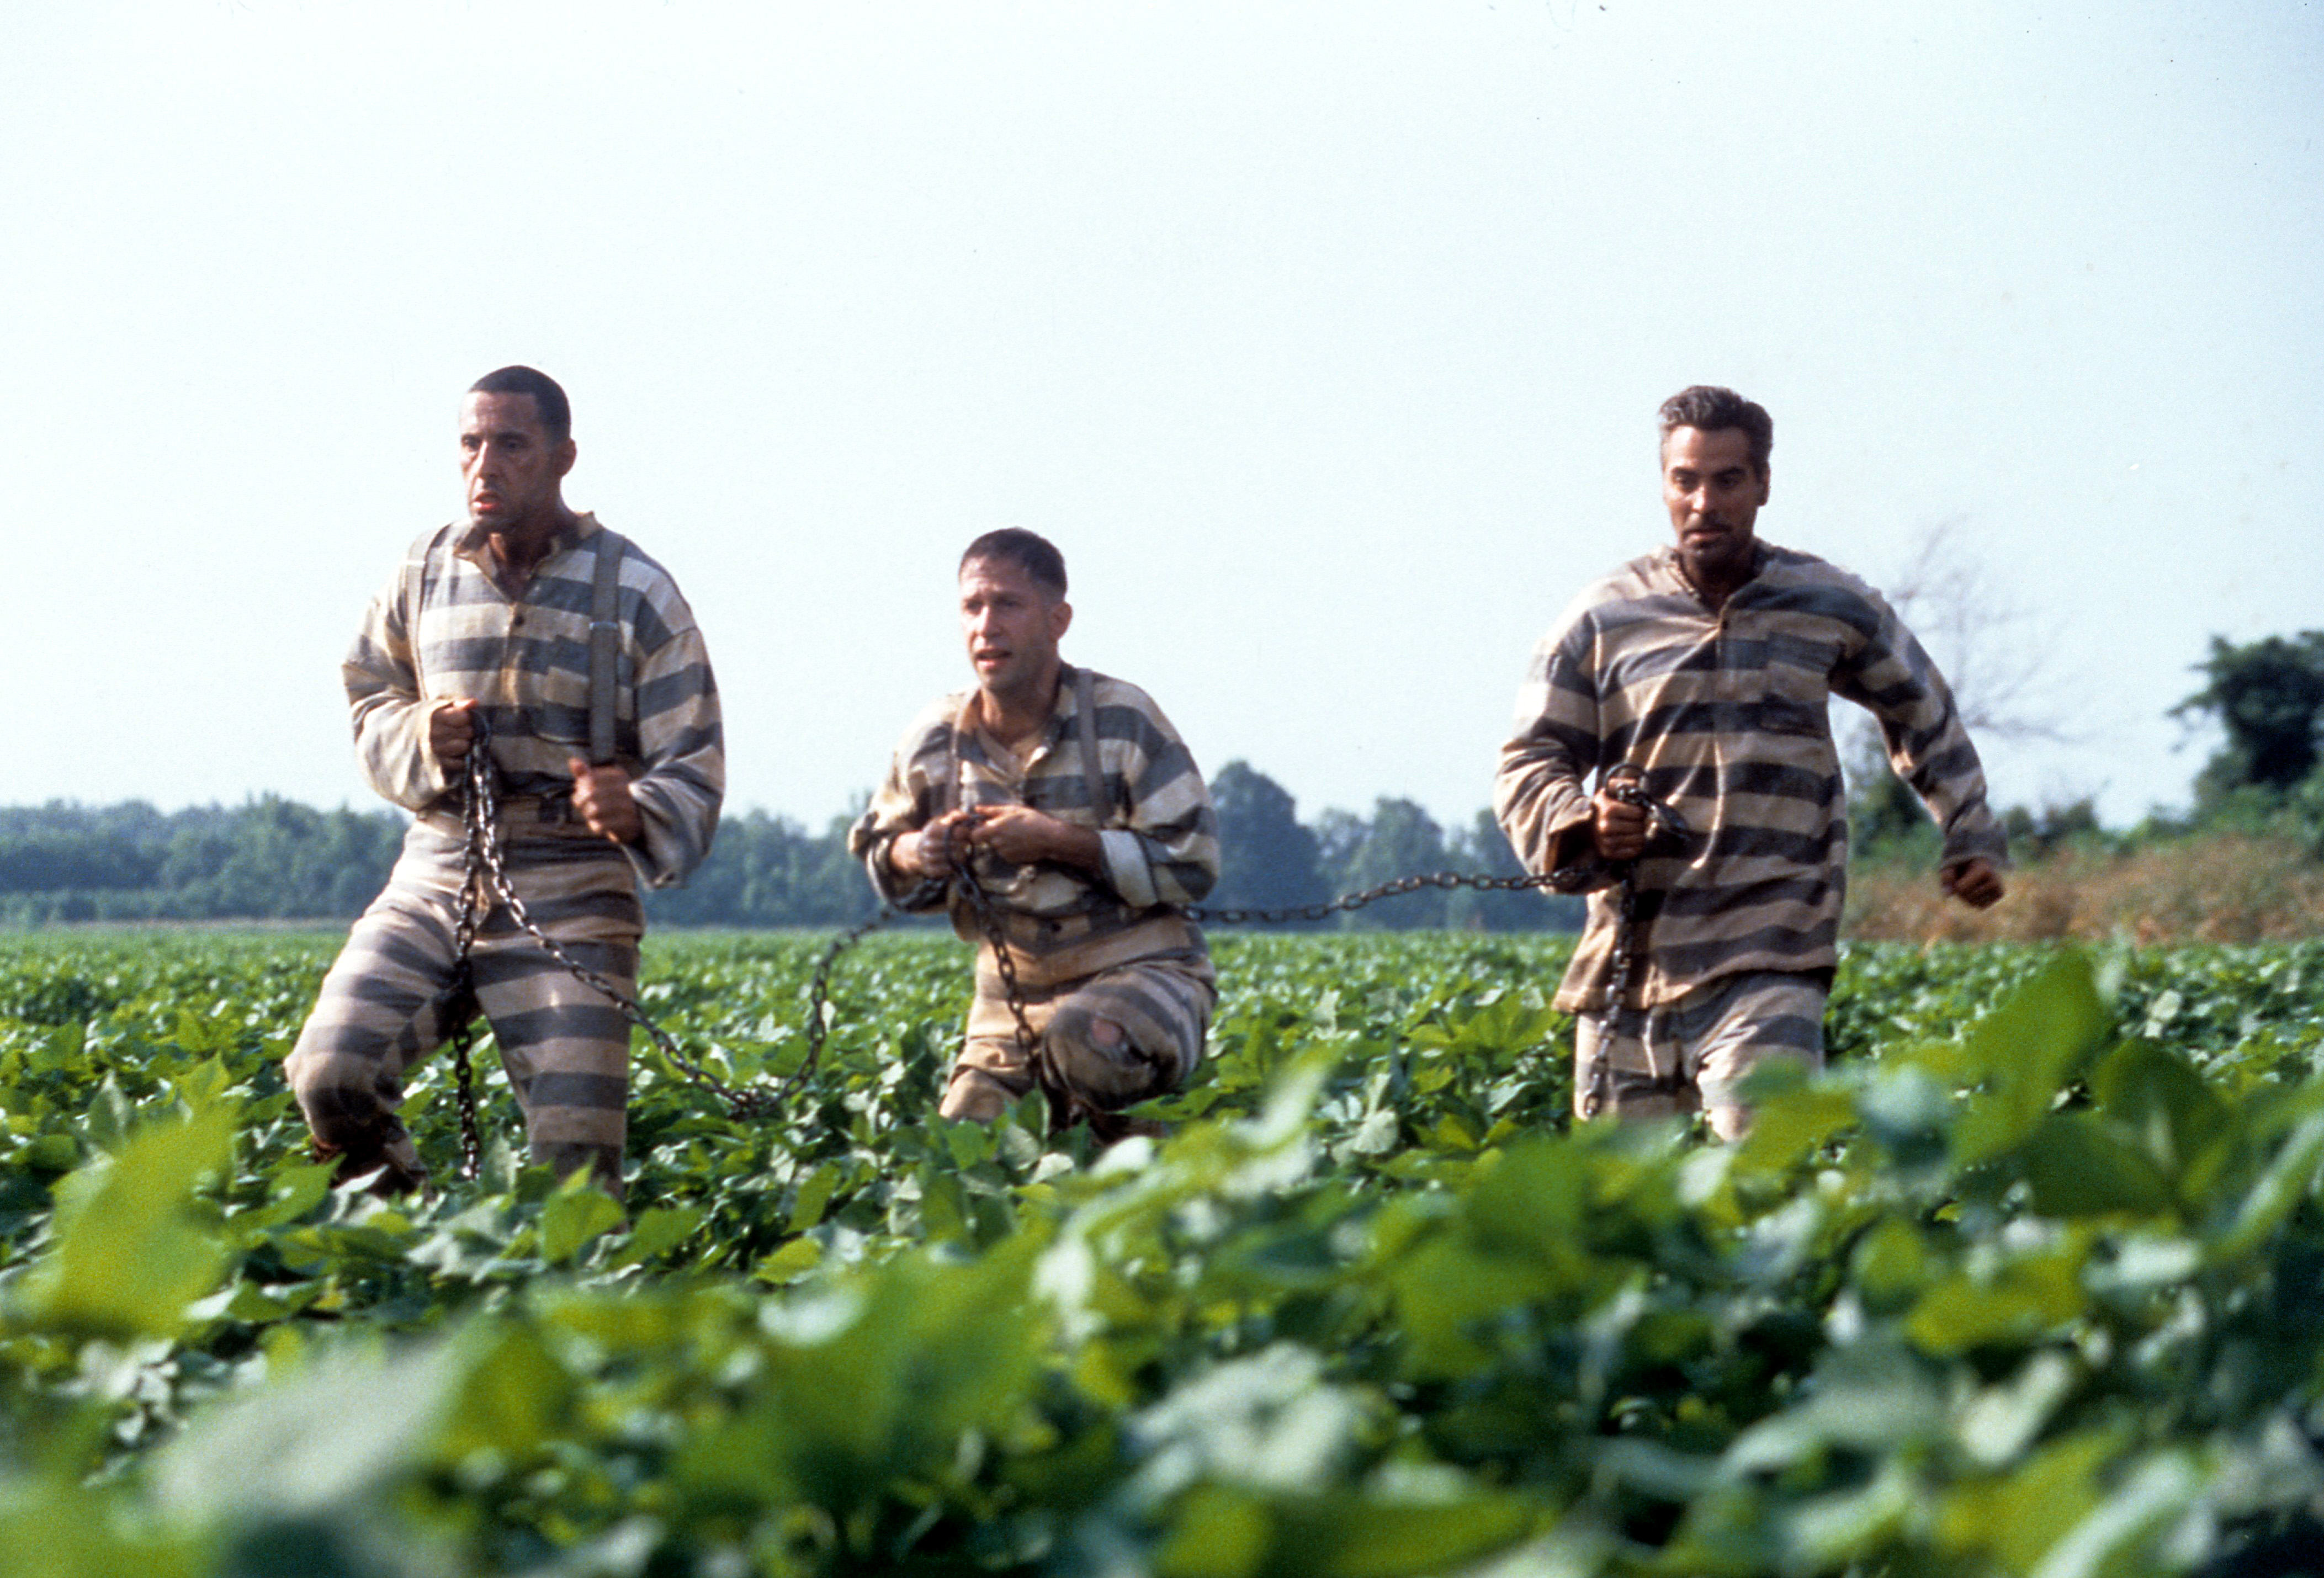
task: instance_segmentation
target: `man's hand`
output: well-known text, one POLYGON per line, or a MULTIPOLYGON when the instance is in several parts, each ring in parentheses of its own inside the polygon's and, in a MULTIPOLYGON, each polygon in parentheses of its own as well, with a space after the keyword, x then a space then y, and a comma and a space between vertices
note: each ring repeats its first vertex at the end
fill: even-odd
POLYGON ((968 839, 973 847, 988 850, 1002 860, 1017 865, 1048 860, 1094 871, 1103 863, 1103 844, 1095 830, 1063 821, 1021 805, 987 805, 969 808, 968 839))
POLYGON ((449 771, 456 772, 463 765, 474 741, 475 730, 474 710, 477 704, 473 698, 435 703, 428 717, 429 745, 433 755, 449 771))
POLYGON ((575 784, 572 798, 574 808, 592 832, 613 843, 624 844, 637 842, 642 835, 642 817, 631 790, 629 774, 618 765, 593 766, 576 755, 567 760, 575 784))
POLYGON ((890 843, 887 856, 889 864, 902 875, 942 879, 952 872, 955 848, 964 856, 969 847, 969 811, 958 808, 936 817, 918 831, 903 833, 890 843))
POLYGON ((1601 788, 1592 800, 1595 814, 1591 827, 1598 854, 1604 861, 1618 863, 1638 859, 1645 852, 1648 833, 1648 816, 1644 808, 1620 800, 1601 788))
POLYGON ((1989 908, 2005 895, 2006 886, 2000 873, 1985 859, 1976 858, 1941 869, 1940 874, 1941 885, 1944 892, 1978 909, 1989 908))

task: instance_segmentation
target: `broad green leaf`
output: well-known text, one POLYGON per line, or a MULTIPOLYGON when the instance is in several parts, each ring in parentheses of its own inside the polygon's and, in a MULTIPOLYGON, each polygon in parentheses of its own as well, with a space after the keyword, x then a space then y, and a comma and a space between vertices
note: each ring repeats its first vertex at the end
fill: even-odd
POLYGON ((2060 1112, 2044 1116, 2025 1149, 2023 1167, 2034 1210, 2047 1216, 2068 1217, 2126 1214, 2149 1217, 2172 1213, 2177 1202, 2169 1183, 2148 1154, 2135 1147, 2116 1126, 2088 1112, 2060 1112))
POLYGON ((1857 1291, 1873 1309, 1884 1312, 1898 1308, 1921 1293, 1932 1274, 1932 1258, 1921 1235, 1909 1223, 1893 1217, 1883 1221, 1859 1241, 1853 1253, 1852 1268, 1857 1291))
POLYGON ((221 1106, 183 1122, 165 1121, 141 1130, 112 1157, 101 1157, 59 1183, 54 1244, 24 1285, 25 1316, 36 1324, 85 1333, 129 1336, 168 1336, 179 1331, 188 1304, 216 1287, 227 1256, 224 1244, 189 1209, 196 1180, 225 1165, 230 1154, 234 1114, 221 1106))
POLYGON ((162 1507, 188 1518, 245 1519, 347 1514, 399 1477, 421 1466, 428 1439, 463 1370, 463 1361, 452 1344, 438 1343, 392 1360, 345 1352, 309 1362, 296 1377, 211 1411, 159 1454, 152 1478, 162 1507))
POLYGON ((615 1259, 622 1265, 638 1264, 661 1257, 678 1246, 702 1224, 703 1212, 696 1206, 657 1207, 641 1213, 632 1224, 628 1241, 615 1259))
POLYGON ((2112 1027, 2086 956, 2070 951, 2058 955, 1977 1027, 1969 1043, 1971 1065, 1984 1082, 1953 1127, 1950 1149, 1956 1167, 1966 1167, 1994 1158, 2024 1143, 2051 1110, 2061 1090, 2105 1041, 2112 1027))
POLYGON ((2210 1247, 2209 1258, 2214 1265, 2228 1266, 2255 1252, 2281 1225, 2301 1202, 2314 1195, 2319 1167, 2324 1167, 2324 1110, 2310 1112, 2291 1133, 2236 1211, 2227 1229, 2210 1247))
POLYGON ((0 1480, 0 1573, 30 1578, 208 1578, 217 1571, 214 1541, 191 1528, 120 1518, 114 1510, 115 1499, 72 1483, 48 1480, 0 1480))
POLYGON ((2139 1463, 2084 1517, 2049 1548, 2031 1578, 2142 1578, 2157 1571, 2161 1538, 2205 1490, 2206 1479, 2186 1452, 2174 1450, 2154 1453, 2139 1463))
POLYGON ((1943 1548, 1963 1555, 1991 1553, 2010 1573, 2031 1573, 2048 1551, 2096 1507, 2102 1495, 2100 1475, 2121 1450, 2122 1443, 2114 1432, 2085 1432, 2050 1443, 2019 1464, 1996 1463, 2009 1472, 1966 1481, 1945 1497, 1938 1509, 1937 1535, 1943 1548))
POLYGON ((2098 1111, 2138 1144, 2164 1177, 2183 1186, 2210 1178, 2215 1169, 2201 1165, 2231 1139, 2237 1127, 2235 1113, 2184 1058, 2153 1042, 2127 1040, 2102 1059, 2092 1071, 2091 1088, 2098 1111))
POLYGON ((1816 1149, 1858 1121, 1856 1100, 1852 1092, 1825 1084, 1795 1084, 1758 1101, 1753 1109, 1750 1130, 1739 1145, 1736 1167, 1745 1174, 1778 1175, 1808 1160, 1816 1149))
POLYGON ((462 1347, 456 1376, 449 1381, 437 1449, 447 1463, 456 1466, 477 1453, 521 1463, 563 1426, 576 1389, 570 1377, 549 1352, 537 1332, 527 1325, 472 1326, 462 1347))
POLYGON ((1416 1578, 1447 1573, 1510 1545, 1532 1530, 1533 1512, 1518 1499, 1476 1494, 1436 1503, 1406 1502, 1352 1491, 1323 1496, 1273 1496, 1218 1485, 1204 1485, 1186 1497, 1156 1559, 1155 1571, 1164 1578, 1416 1578))
POLYGON ((804 1232, 818 1223, 841 1177, 840 1170, 830 1163, 817 1167, 798 1186, 789 1215, 789 1226, 793 1232, 804 1232))
POLYGON ((1993 1343, 2029 1343, 2043 1337, 2082 1313, 2088 1304, 2078 1278, 2082 1255, 2067 1248, 2015 1257, 1988 1278, 1959 1272, 1931 1287, 1916 1304, 1904 1326, 1909 1335, 1925 1352, 1947 1356, 1993 1343))
POLYGON ((543 1205, 540 1215, 542 1258, 553 1266, 570 1261, 599 1236, 621 1225, 626 1218, 621 1205, 586 1180, 586 1175, 576 1175, 543 1205))

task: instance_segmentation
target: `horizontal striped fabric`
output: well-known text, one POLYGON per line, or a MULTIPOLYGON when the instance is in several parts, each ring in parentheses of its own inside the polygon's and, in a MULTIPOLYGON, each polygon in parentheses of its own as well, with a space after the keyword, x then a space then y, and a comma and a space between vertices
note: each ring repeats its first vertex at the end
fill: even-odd
MULTIPOLYGON (((1826 971, 1835 965, 1848 844, 1843 788, 1827 704, 1834 693, 1869 708, 1880 724, 1893 766, 1929 806, 1944 832, 1943 865, 1978 858, 2006 862, 2006 836, 1989 807, 1981 768, 1942 677, 1885 600, 1863 581, 1811 555, 1760 544, 1757 574, 1713 614, 1691 588, 1670 546, 1633 561, 1582 594, 1536 648, 1496 781, 1496 817, 1527 868, 1543 873, 1588 853, 1591 792, 1606 771, 1627 762, 1643 768, 1646 791, 1668 803, 1702 836, 1687 854, 1651 854, 1637 864, 1637 927, 1628 999, 1633 1006, 1660 1005, 1717 976, 1748 970, 1826 971)), ((1592 894, 1588 927, 1555 1001, 1569 1012, 1602 1005, 1616 918, 1609 893, 1592 894)))
MULTIPOLYGON (((416 823, 386 888, 355 924, 283 1067, 316 1139, 363 1167, 384 1159, 410 1184, 427 1176, 400 1115, 407 1074, 480 1010, 492 1028, 512 1089, 525 1115, 533 1161, 564 1175, 586 1164, 609 1193, 621 1194, 631 1035, 629 1022, 610 1001, 546 954, 503 905, 494 904, 476 932, 469 959, 473 1001, 456 998, 457 896, 465 872, 461 847, 416 823)), ((549 858, 512 861, 511 876, 529 916, 581 963, 626 992, 633 990, 643 914, 629 866, 604 844, 567 841, 548 851, 549 858)))
MULTIPOLYGON (((931 909, 945 900, 938 883, 905 884, 887 863, 888 844, 956 806, 1020 803, 1072 824, 1099 828, 1105 855, 1103 875, 1048 863, 1019 867, 985 852, 975 856, 974 874, 1008 916, 1012 960, 1028 986, 1068 981, 1135 959, 1163 956, 1208 959, 1199 930, 1178 915, 1175 907, 1198 902, 1217 881, 1220 859, 1215 811, 1192 754, 1154 701, 1135 685, 1094 675, 1097 743, 1107 804, 1092 806, 1079 744, 1074 670, 1065 669, 1047 734, 1019 761, 976 725, 973 687, 945 697, 915 719, 898 747, 888 775, 849 838, 883 900, 907 909, 931 909)), ((952 915, 959 936, 982 941, 971 911, 958 901, 952 915)))
MULTIPOLYGON (((513 600, 493 577, 484 528, 450 524, 420 539, 370 608, 343 667, 361 765, 371 785, 388 800, 420 814, 456 808, 457 792, 427 743, 427 713, 436 700, 475 698, 491 723, 491 750, 508 795, 566 800, 573 786, 567 759, 589 754, 589 631, 600 525, 585 513, 572 537, 553 547, 513 600)), ((724 789, 723 726, 716 688, 702 637, 673 579, 633 544, 624 544, 619 576, 615 757, 630 773, 645 829, 641 844, 627 850, 641 875, 656 887, 683 881, 708 853, 724 789)))

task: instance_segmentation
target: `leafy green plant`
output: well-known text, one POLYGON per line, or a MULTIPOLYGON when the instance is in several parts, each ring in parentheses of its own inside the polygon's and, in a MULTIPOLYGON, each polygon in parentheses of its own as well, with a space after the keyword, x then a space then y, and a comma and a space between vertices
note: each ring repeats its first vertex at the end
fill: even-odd
MULTIPOLYGON (((966 987, 959 953, 937 938, 875 938, 841 970, 825 1060, 778 1121, 740 1130, 658 1062, 636 1069, 629 1209, 518 1165, 505 1090, 487 1080, 495 1138, 481 1179, 399 1203, 336 1189, 307 1155, 279 1066, 329 951, 321 939, 25 940, 0 956, 0 1551, 37 1572, 1164 1574, 2222 1573, 2315 1538, 2324 1501, 2324 955, 2316 946, 2085 955, 2027 949, 1851 951, 1834 994, 1831 1073, 1766 1075, 1750 1137, 1721 1148, 1677 1125, 1571 1124, 1571 1022, 1545 1006, 1567 940, 1436 936, 1220 938, 1226 997, 1201 1075, 1155 1111, 1175 1131, 1094 1156, 1084 1135, 1048 1140, 1037 1097, 988 1129, 932 1116, 966 987)), ((725 1075, 752 1079, 796 1070, 813 940, 736 937, 656 945, 649 1005, 725 1075)), ((415 1080, 407 1116, 431 1158, 455 1154, 439 1068, 415 1080)))

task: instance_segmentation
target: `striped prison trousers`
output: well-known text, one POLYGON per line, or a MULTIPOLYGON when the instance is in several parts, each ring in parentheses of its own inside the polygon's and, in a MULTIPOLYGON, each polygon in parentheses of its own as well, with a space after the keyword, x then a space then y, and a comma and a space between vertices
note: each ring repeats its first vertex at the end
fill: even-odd
MULTIPOLYGON (((456 925, 463 866, 459 840, 429 819, 415 823, 385 889, 353 927, 284 1068, 320 1152, 346 1158, 342 1177, 386 1166, 386 1186, 417 1187, 428 1175, 400 1115, 406 1074, 480 1012, 493 1029, 504 1068, 524 1117, 532 1161, 564 1176, 586 1165, 606 1191, 620 1196, 626 1120, 630 1026, 617 1008, 550 956, 496 900, 479 921, 471 951, 472 992, 456 995, 456 925)), ((574 957, 632 993, 644 920, 628 859, 599 840, 510 837, 507 872, 530 918, 574 957)))
MULTIPOLYGON (((1820 972, 1748 971, 1718 977, 1667 1002, 1650 1008, 1625 1006, 1618 1010, 1608 1056, 1610 1112, 1625 1118, 1653 1118, 1702 1110, 1720 1140, 1739 1140, 1749 1127, 1749 1110, 1739 1091, 1751 1071, 1773 1057, 1794 1057, 1813 1070, 1824 1066, 1823 1018, 1829 979, 1820 972)), ((1576 1115, 1587 1094, 1593 1064, 1604 1039, 1600 1017, 1586 1012, 1577 1020, 1575 1078, 1576 1115)))
POLYGON ((1208 957, 1146 959, 1048 984, 1026 983, 1020 997, 1035 1042, 1030 1059, 1019 1046, 1005 993, 987 948, 980 948, 976 986, 964 1042, 952 1069, 939 1111, 947 1119, 990 1121, 1039 1084, 1047 1084, 1102 1111, 1114 1112, 1177 1088, 1192 1072, 1201 1055, 1216 992, 1208 957))

